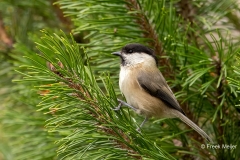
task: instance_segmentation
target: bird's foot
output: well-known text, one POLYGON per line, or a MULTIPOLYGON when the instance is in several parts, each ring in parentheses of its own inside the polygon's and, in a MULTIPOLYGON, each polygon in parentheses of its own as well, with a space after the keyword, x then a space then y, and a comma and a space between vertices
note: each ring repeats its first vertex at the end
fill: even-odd
POLYGON ((136 108, 123 101, 119 99, 117 99, 119 103, 119 105, 115 108, 112 110, 116 111, 120 110, 120 108, 124 105, 134 110, 134 111, 138 110, 136 108))

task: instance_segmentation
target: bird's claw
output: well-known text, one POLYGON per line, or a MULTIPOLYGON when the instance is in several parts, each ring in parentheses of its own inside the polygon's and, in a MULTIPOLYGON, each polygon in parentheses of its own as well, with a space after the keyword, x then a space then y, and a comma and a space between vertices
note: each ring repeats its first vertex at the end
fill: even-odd
POLYGON ((122 105, 123 105, 121 100, 119 99, 116 100, 120 103, 119 104, 116 108, 111 109, 115 111, 121 110, 120 109, 122 105))
POLYGON ((140 133, 141 133, 141 128, 139 127, 135 130, 140 133))

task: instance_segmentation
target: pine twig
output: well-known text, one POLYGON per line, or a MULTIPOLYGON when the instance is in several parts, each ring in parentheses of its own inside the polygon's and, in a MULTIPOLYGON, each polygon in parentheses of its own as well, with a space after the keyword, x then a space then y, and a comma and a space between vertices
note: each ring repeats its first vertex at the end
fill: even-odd
POLYGON ((144 33, 143 37, 146 38, 151 39, 153 40, 148 42, 149 44, 153 49, 155 53, 159 58, 159 64, 161 64, 161 66, 166 66, 166 69, 164 70, 164 74, 170 76, 168 77, 172 77, 173 73, 170 66, 171 66, 169 62, 166 58, 160 58, 165 55, 164 51, 163 50, 161 42, 160 42, 157 34, 153 27, 152 23, 151 25, 150 23, 146 17, 143 10, 141 10, 141 9, 137 1, 138 0, 128 0, 129 3, 127 3, 127 9, 131 11, 137 11, 139 12, 135 13, 135 17, 137 17, 136 23, 137 23, 144 32, 144 33))
MULTIPOLYGON (((109 135, 116 137, 120 136, 111 128, 102 126, 101 124, 105 124, 108 122, 106 121, 111 121, 110 117, 107 114, 107 120, 104 118, 99 114, 97 113, 100 113, 99 106, 97 105, 97 101, 98 100, 94 99, 91 101, 88 100, 92 99, 89 92, 85 90, 84 89, 81 85, 74 82, 69 78, 67 78, 58 71, 57 70, 52 64, 48 62, 47 65, 50 70, 63 80, 64 81, 69 83, 67 85, 71 88, 79 91, 83 94, 80 94, 76 93, 72 95, 77 97, 82 101, 88 101, 88 103, 93 107, 96 112, 93 112, 89 111, 89 114, 95 118, 98 122, 98 128, 109 135)), ((127 151, 128 151, 129 155, 130 156, 136 159, 142 160, 142 157, 137 155, 140 154, 136 152, 136 151, 129 147, 125 144, 120 141, 115 139, 115 145, 127 151)), ((118 129, 118 133, 123 137, 126 142, 130 144, 131 142, 131 141, 128 137, 123 131, 119 130, 118 129)), ((58 65, 61 67, 59 68, 64 68, 63 64, 60 62, 58 62, 58 65)))

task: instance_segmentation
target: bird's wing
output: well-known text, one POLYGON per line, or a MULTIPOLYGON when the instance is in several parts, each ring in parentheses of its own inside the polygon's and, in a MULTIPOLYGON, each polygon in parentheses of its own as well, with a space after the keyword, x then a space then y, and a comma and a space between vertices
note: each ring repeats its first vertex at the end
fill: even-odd
POLYGON ((184 111, 182 109, 176 99, 173 93, 170 88, 167 84, 166 81, 162 75, 160 71, 154 72, 156 73, 152 73, 145 71, 140 71, 137 78, 138 82, 143 89, 151 95, 161 100, 169 107, 173 109, 175 109, 179 111, 183 114, 185 115, 184 111))

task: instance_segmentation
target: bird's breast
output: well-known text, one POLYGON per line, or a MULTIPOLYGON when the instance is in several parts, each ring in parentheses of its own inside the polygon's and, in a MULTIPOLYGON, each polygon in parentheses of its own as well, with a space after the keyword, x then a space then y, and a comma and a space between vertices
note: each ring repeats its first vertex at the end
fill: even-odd
POLYGON ((137 81, 137 75, 136 68, 122 67, 120 72, 119 85, 121 91, 124 95, 127 98, 125 99, 129 99, 129 97, 133 97, 134 92, 138 91, 140 88, 140 87, 137 81))
POLYGON ((122 67, 120 72, 119 85, 121 91, 124 95, 127 101, 127 103, 136 108, 138 113, 145 115, 149 117, 151 116, 160 117, 165 117, 161 115, 164 114, 165 110, 165 105, 162 101, 157 98, 152 96, 143 89, 139 84, 137 79, 138 75, 137 73, 138 73, 139 68, 135 67, 136 68, 130 68, 122 67))

